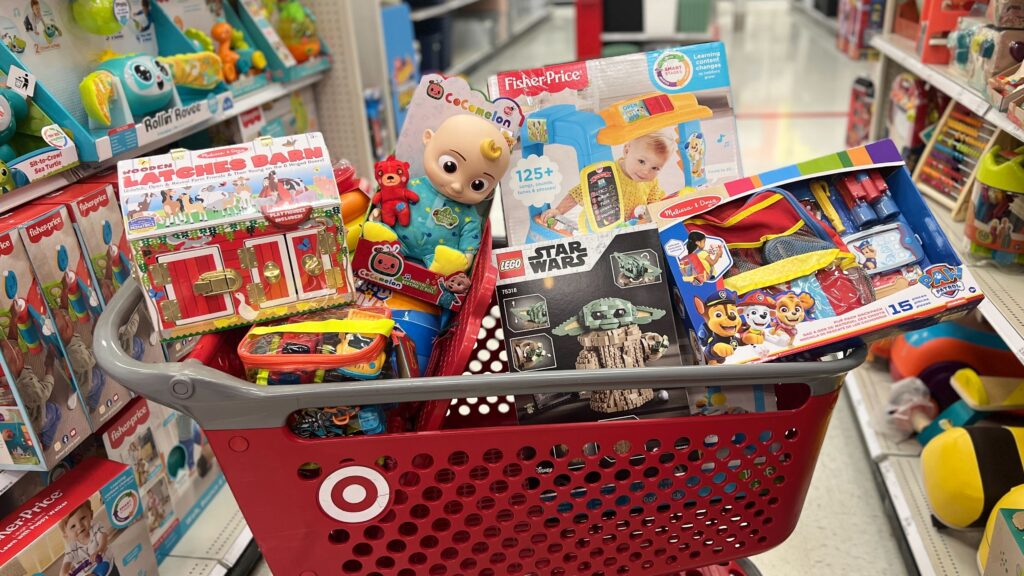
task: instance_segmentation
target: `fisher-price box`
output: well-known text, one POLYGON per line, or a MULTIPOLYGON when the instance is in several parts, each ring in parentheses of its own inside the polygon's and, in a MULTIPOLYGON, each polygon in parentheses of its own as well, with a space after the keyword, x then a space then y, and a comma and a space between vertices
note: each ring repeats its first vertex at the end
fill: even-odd
POLYGON ((498 101, 515 100, 522 108, 527 117, 518 148, 514 149, 512 165, 501 184, 506 235, 510 246, 608 230, 627 224, 652 222, 645 205, 687 190, 722 183, 742 175, 725 47, 718 42, 498 74, 489 79, 489 95, 498 101))
POLYGON ((0 446, 0 469, 48 470, 54 467, 90 434, 90 425, 84 405, 73 382, 58 328, 46 304, 40 284, 33 272, 25 246, 15 224, 8 218, 0 219, 0 271, 3 287, 0 291, 0 368, 0 446))
POLYGON ((102 308, 102 299, 82 250, 70 216, 65 207, 42 204, 30 204, 9 215, 9 219, 20 223, 19 232, 50 311, 56 324, 56 329, 67 355, 76 384, 89 412, 90 423, 95 430, 116 414, 131 398, 131 393, 98 367, 93 350, 94 327, 102 308))
POLYGON ((704 362, 715 365, 765 361, 813 349, 816 354, 846 347, 853 338, 874 339, 902 330, 917 328, 965 313, 984 298, 969 269, 963 265, 911 180, 894 142, 886 140, 657 203, 650 207, 659 225, 666 259, 676 286, 677 305, 690 330, 690 339, 704 362))
POLYGON ((133 260, 148 303, 151 317, 163 340, 167 341, 283 317, 346 303, 352 299, 352 282, 344 243, 345 233, 337 187, 325 143, 319 132, 285 138, 261 139, 245 144, 198 151, 176 150, 164 155, 122 161, 118 164, 121 206, 133 260))
POLYGON ((143 523, 144 506, 131 470, 122 464, 94 457, 81 463, 26 503, 16 512, 0 521, 0 572, 6 576, 158 576, 157 563, 143 523))

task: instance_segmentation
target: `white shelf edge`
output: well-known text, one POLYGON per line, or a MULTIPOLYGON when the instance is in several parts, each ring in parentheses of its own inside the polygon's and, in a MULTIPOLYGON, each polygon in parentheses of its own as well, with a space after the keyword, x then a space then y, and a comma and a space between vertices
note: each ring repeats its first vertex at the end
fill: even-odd
POLYGON ((225 483, 181 540, 170 553, 168 557, 203 560, 210 560, 218 563, 226 572, 237 562, 253 539, 252 531, 247 525, 229 488, 225 483), (221 547, 222 551, 210 552, 210 544, 226 536, 230 542, 221 547))
POLYGON ((889 461, 882 461, 878 465, 882 478, 905 538, 913 556, 921 576, 939 576, 931 565, 923 540, 906 496, 893 468, 893 463, 889 461))
POLYGON ((1019 141, 1024 142, 1024 128, 1014 123, 1006 112, 1000 112, 997 107, 993 106, 985 116, 986 120, 1015 138, 1019 141))
POLYGON ((492 46, 488 46, 474 52, 469 56, 454 64, 445 71, 445 75, 450 76, 462 74, 475 67, 502 49, 516 40, 534 26, 545 19, 550 15, 550 7, 545 7, 536 14, 528 18, 521 24, 517 30, 513 31, 505 42, 492 46))
POLYGON ((486 46, 473 52, 470 56, 466 57, 455 63, 445 72, 445 76, 453 76, 461 74, 476 66, 488 58, 497 47, 486 46))
POLYGON ((411 12, 411 19, 414 23, 438 17, 459 9, 479 2, 481 0, 449 0, 441 4, 417 9, 411 12))
POLYGON ((890 456, 917 457, 921 451, 921 446, 915 438, 908 438, 902 442, 894 440, 878 430, 875 423, 885 409, 892 381, 888 373, 879 368, 866 364, 851 372, 848 376, 845 388, 850 399, 858 425, 871 459, 877 462, 890 456))
POLYGON ((854 370, 847 375, 845 386, 848 395, 863 439, 867 447, 870 456, 873 461, 877 461, 883 454, 871 422, 870 415, 866 406, 863 393, 861 388, 864 384, 858 374, 859 370, 854 370))
POLYGON ((792 4, 806 15, 827 29, 834 33, 838 34, 839 30, 839 23, 837 17, 829 17, 816 9, 801 2, 797 1, 792 4))
POLYGON ((1024 337, 999 310, 991 300, 985 299, 979 305, 979 309, 982 314, 1015 355, 1024 363, 1024 337))
POLYGON ((227 571, 224 566, 212 560, 167 556, 159 566, 160 573, 169 575, 180 576, 224 576, 227 571))
POLYGON ((650 34, 643 32, 601 32, 601 38, 602 42, 626 42, 649 43, 681 43, 685 42, 698 43, 714 41, 716 39, 712 28, 705 32, 684 32, 669 34, 650 34))
POLYGON ((527 32, 533 27, 550 16, 550 6, 546 6, 524 21, 515 29, 511 33, 508 40, 503 45, 508 44, 527 32))

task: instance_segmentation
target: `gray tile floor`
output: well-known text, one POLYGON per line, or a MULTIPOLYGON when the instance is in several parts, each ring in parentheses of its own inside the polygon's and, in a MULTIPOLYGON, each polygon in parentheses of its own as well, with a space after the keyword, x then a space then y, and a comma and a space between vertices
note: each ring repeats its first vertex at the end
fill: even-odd
MULTIPOLYGON (((851 61, 834 49, 834 36, 790 9, 786 0, 748 1, 747 28, 741 33, 732 33, 730 19, 723 16, 722 40, 726 43, 737 111, 745 172, 751 174, 843 149, 850 84, 857 75, 870 73, 870 64, 851 61)), ((844 395, 836 408, 798 526, 792 536, 777 548, 753 559, 766 576, 909 574, 896 545, 898 537, 890 528, 849 403, 844 395)), ((484 87, 486 77, 493 72, 575 59, 574 9, 560 6, 548 20, 494 57, 470 76, 474 86, 484 87)), ((253 575, 270 576, 265 563, 253 575)))

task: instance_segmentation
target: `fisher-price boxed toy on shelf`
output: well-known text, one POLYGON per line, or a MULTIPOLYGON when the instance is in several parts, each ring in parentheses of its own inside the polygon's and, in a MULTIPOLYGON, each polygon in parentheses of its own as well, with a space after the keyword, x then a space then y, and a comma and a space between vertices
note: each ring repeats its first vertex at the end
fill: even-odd
POLYGON ((158 574, 157 562, 142 522, 145 512, 137 485, 130 470, 122 464, 94 457, 77 466, 26 503, 16 512, 0 521, 5 528, 0 534, 0 573, 12 576, 27 576, 31 575, 154 576, 158 574))
POLYGON ((913 183, 894 144, 887 140, 729 183, 650 206, 659 224, 667 262, 675 281, 680 311, 689 327, 691 340, 707 364, 730 364, 765 361, 812 349, 817 353, 844 347, 852 338, 879 338, 900 329, 922 326, 962 314, 979 304, 983 296, 969 269, 963 265, 913 183))
POLYGON ((4 337, 0 342, 0 434, 0 469, 45 470, 53 468, 91 433, 87 414, 71 375, 60 336, 60 328, 69 329, 68 324, 56 325, 46 304, 40 283, 35 276, 24 244, 15 224, 0 219, 0 266, 4 288, 0 293, 0 328, 4 337))
POLYGON ((489 79, 489 95, 499 101, 516 100, 527 115, 520 146, 514 150, 511 166, 500 187, 509 246, 607 230, 625 224, 650 222, 645 205, 687 190, 725 182, 742 175, 725 48, 719 42, 595 60, 501 73, 489 79))
POLYGON ((241 21, 252 37, 256 46, 265 54, 272 77, 275 81, 288 82, 329 69, 331 62, 328 46, 319 37, 315 15, 298 0, 281 0, 277 2, 267 2, 263 0, 239 0, 238 4, 241 21))
POLYGON ((16 223, 27 253, 62 342, 78 389, 87 406, 91 425, 95 429, 114 416, 131 398, 131 393, 101 370, 96 362, 93 350, 94 327, 102 308, 102 298, 89 266, 88 259, 83 252, 71 217, 65 207, 33 202, 4 217, 5 222, 16 223))
POLYGON ((495 189, 507 169, 523 118, 517 102, 505 98, 491 103, 480 93, 472 90, 463 78, 428 75, 423 78, 409 108, 394 156, 377 164, 374 176, 380 188, 371 198, 371 210, 353 257, 353 267, 359 278, 454 311, 460 308, 471 283, 476 254, 485 236, 485 225, 495 189))
POLYGON ((341 249, 345 239, 339 195, 327 149, 319 132, 285 138, 264 138, 245 144, 198 151, 176 150, 164 155, 122 161, 118 164, 121 205, 132 255, 154 325, 164 341, 270 320, 346 303, 352 300, 352 282, 347 252, 341 249))
MULTIPOLYGON (((154 141, 212 117, 214 113, 232 104, 231 94, 223 86, 220 59, 211 52, 195 52, 159 57, 155 29, 149 13, 150 3, 111 3, 109 9, 89 10, 90 2, 53 2, 2 0, 0 4, 0 69, 18 68, 17 80, 54 122, 69 133, 83 161, 100 161, 154 141)), ((58 135, 51 142, 64 142, 58 135)))

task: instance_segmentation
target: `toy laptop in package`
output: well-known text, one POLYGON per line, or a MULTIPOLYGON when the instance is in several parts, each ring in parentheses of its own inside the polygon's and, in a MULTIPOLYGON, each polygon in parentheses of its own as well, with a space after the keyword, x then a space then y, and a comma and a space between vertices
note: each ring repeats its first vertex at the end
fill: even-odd
POLYGON ((0 521, 4 529, 0 534, 0 573, 12 576, 63 575, 149 576, 158 574, 157 562, 144 525, 144 506, 131 470, 123 464, 97 458, 82 462, 26 503, 16 512, 0 521))
POLYGON ((69 326, 55 323, 45 302, 40 283, 35 277, 23 242, 16 228, 8 222, 9 218, 0 221, 0 274, 3 280, 0 292, 0 433, 0 469, 47 470, 53 468, 90 434, 90 428, 87 412, 74 384, 61 340, 69 326))
POLYGON ((892 141, 886 140, 651 205, 652 214, 659 222, 666 257, 695 346, 708 365, 764 361, 811 349, 830 350, 844 347, 851 338, 883 335, 912 324, 916 327, 964 312, 978 304, 983 297, 969 270, 963 266, 912 182, 892 141))
MULTIPOLYGON (((678 366, 682 364, 671 308, 668 273, 665 269, 655 226, 643 226, 495 251, 494 258, 499 271, 497 293, 510 369, 514 372, 542 370, 592 370, 606 368, 641 368, 647 366, 678 366)), ((686 414, 685 392, 644 389, 633 389, 574 394, 516 396, 517 408, 521 422, 585 421, 626 416, 686 414)))
POLYGON ((343 304, 351 299, 351 280, 346 252, 340 249, 345 239, 338 192, 324 140, 318 132, 281 139, 261 139, 246 144, 199 151, 176 150, 164 155, 123 161, 118 164, 122 207, 129 243, 154 323, 166 341, 343 304))
POLYGON ((712 43, 499 74, 489 79, 489 94, 496 99, 515 99, 527 115, 520 148, 514 151, 512 165, 501 186, 507 236, 510 246, 606 230, 631 223, 651 221, 646 212, 646 205, 690 188, 700 188, 734 179, 742 174, 725 49, 721 43, 712 43))
POLYGON ((428 75, 421 82, 414 96, 393 157, 378 163, 375 172, 378 190, 372 197, 372 208, 354 255, 354 268, 360 278, 455 311, 459 309, 470 286, 475 258, 485 234, 484 227, 494 190, 507 170, 522 120, 519 106, 510 99, 491 103, 460 78, 428 75))

